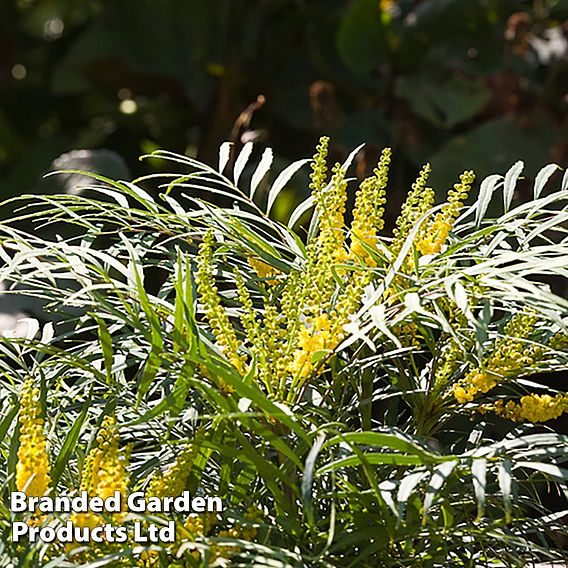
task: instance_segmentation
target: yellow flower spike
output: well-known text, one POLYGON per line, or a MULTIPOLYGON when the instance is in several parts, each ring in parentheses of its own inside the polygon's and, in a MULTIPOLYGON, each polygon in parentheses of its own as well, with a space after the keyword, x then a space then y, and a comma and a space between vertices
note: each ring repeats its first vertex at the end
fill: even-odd
POLYGON ((201 514, 192 514, 187 517, 183 527, 194 536, 206 536, 214 528, 217 523, 217 515, 212 513, 205 513, 201 514))
MULTIPOLYGON (((115 417, 106 416, 96 437, 96 443, 87 456, 82 467, 80 489, 86 491, 90 497, 100 497, 104 499, 119 491, 122 498, 122 510, 124 507, 124 500, 127 494, 129 478, 127 473, 128 457, 128 450, 119 449, 120 439, 115 417)), ((103 524, 104 520, 101 516, 91 512, 85 513, 73 513, 70 518, 74 526, 81 527, 87 527, 91 529, 103 524)), ((124 519, 124 513, 117 513, 112 516, 116 522, 122 523, 124 519)), ((80 545, 75 542, 66 545, 66 550, 71 550, 80 545)))
POLYGON ((337 264, 344 262, 348 256, 344 246, 345 235, 344 224, 345 205, 347 197, 347 183, 345 179, 345 171, 337 163, 333 169, 332 181, 322 190, 314 192, 319 222, 319 232, 316 238, 309 242, 306 248, 306 265, 299 278, 299 287, 290 290, 294 300, 300 307, 297 318, 302 314, 305 318, 316 317, 330 310, 332 306, 332 298, 336 289, 336 283, 333 272, 337 264))
MULTIPOLYGON (((246 526, 239 526, 241 535, 240 538, 249 541, 253 541, 257 537, 258 533, 258 527, 248 525, 246 526)), ((261 510, 255 507, 250 506, 244 516, 244 518, 248 523, 255 524, 259 522, 262 518, 263 514, 261 510)))
POLYGON ((432 207, 434 202, 434 193, 432 189, 426 187, 427 180, 431 170, 430 164, 425 164, 421 170, 406 199, 402 206, 400 214, 396 220, 396 226, 393 231, 394 237, 391 246, 391 253, 394 259, 398 255, 412 229, 420 217, 432 207))
POLYGON ((307 321, 330 311, 332 307, 332 299, 336 286, 333 270, 336 265, 347 261, 347 252, 344 247, 345 233, 344 222, 345 206, 347 198, 347 183, 344 170, 339 163, 334 166, 330 182, 326 183, 327 169, 326 161, 329 141, 328 137, 322 137, 313 160, 310 187, 319 221, 319 234, 306 245, 306 263, 302 270, 288 275, 282 294, 281 310, 283 315, 284 345, 284 355, 279 366, 279 383, 283 377, 281 373, 289 370, 301 331, 301 321, 307 321))
POLYGON ((311 182, 309 187, 313 195, 318 195, 322 193, 326 185, 327 165, 326 159, 328 154, 329 138, 330 137, 324 136, 320 138, 311 166, 312 170, 310 177, 311 182))
POLYGON ((124 497, 127 493, 128 488, 127 461, 127 452, 120 449, 120 437, 115 419, 112 415, 104 418, 100 431, 96 437, 97 446, 92 464, 91 477, 91 481, 92 487, 96 495, 104 499, 114 494, 115 491, 119 491, 124 497))
POLYGON ((451 338, 448 343, 443 347, 434 373, 435 385, 438 389, 445 387, 452 376, 459 366, 460 362, 459 360, 462 350, 458 343, 451 338))
POLYGON ((420 346, 420 341, 417 336, 418 328, 415 322, 407 322, 406 323, 397 325, 393 328, 393 332, 399 339, 403 347, 420 346))
POLYGON ((435 217, 417 243, 418 250, 423 254, 430 254, 439 253, 442 247, 445 243, 457 217, 465 199, 466 199, 472 184, 475 179, 475 175, 473 171, 466 171, 460 175, 460 182, 454 185, 454 188, 448 193, 447 204, 435 217))
POLYGON ((260 342, 260 328, 259 323, 256 318, 256 311, 254 307, 253 302, 243 277, 239 272, 235 272, 235 280, 239 299, 242 309, 240 313, 241 324, 242 324, 247 340, 254 346, 260 342))
POLYGON ((242 376, 246 373, 246 362, 239 352, 240 343, 237 338, 233 327, 220 301, 214 277, 213 258, 214 235, 210 229, 204 236, 197 258, 198 267, 196 277, 197 289, 204 307, 206 317, 211 327, 213 333, 222 351, 229 361, 242 376))
POLYGON ((257 311, 254 307, 252 299, 241 274, 236 272, 235 277, 238 295, 241 305, 240 317, 242 326, 245 333, 250 353, 255 359, 255 376, 257 380, 265 385, 271 395, 285 377, 286 360, 290 358, 287 354, 285 349, 286 331, 282 324, 284 317, 275 306, 266 306, 262 320, 257 318, 257 311))
MULTIPOLYGON (((257 527, 251 526, 245 526, 237 522, 232 528, 219 531, 217 536, 221 538, 226 538, 242 540, 251 542, 257 537, 258 533, 257 527)), ((227 546, 215 545, 211 547, 211 552, 214 559, 219 558, 229 558, 240 550, 238 546, 227 546)), ((262 511, 250 506, 244 516, 245 520, 251 523, 257 523, 262 517, 262 511)))
MULTIPOLYGON (((308 326, 300 330, 297 343, 297 348, 290 366, 290 372, 295 378, 305 379, 311 375, 314 371, 313 357, 319 351, 331 350, 335 349, 343 337, 342 328, 335 319, 331 319, 327 314, 322 314, 316 317, 308 326)), ((324 370, 320 368, 319 371, 324 370)))
POLYGON ((519 312, 513 316, 503 329, 503 336, 496 340, 491 355, 486 359, 481 367, 471 370, 463 380, 453 386, 453 393, 458 403, 470 402, 478 393, 487 393, 495 387, 502 381, 513 379, 527 371, 533 364, 545 355, 545 349, 541 346, 527 341, 533 333, 538 322, 538 318, 535 313, 519 312))
POLYGON ((346 198, 345 170, 337 163, 334 168, 331 182, 326 185, 313 183, 312 187, 320 223, 318 237, 308 244, 306 267, 292 287, 286 286, 283 297, 283 312, 287 319, 286 330, 289 337, 295 337, 287 351, 293 357, 285 359, 287 371, 294 379, 292 391, 298 392, 298 388, 315 372, 324 370, 321 365, 312 361, 317 351, 333 351, 344 337, 344 327, 359 304, 362 293, 372 276, 369 270, 359 270, 355 272, 333 301, 336 290, 333 267, 355 256, 361 238, 367 239, 375 236, 382 229, 384 198, 392 150, 386 148, 373 175, 362 183, 358 193, 352 227, 352 240, 350 254, 345 250, 344 218, 346 198))
MULTIPOLYGON (((351 227, 351 244, 349 254, 351 260, 360 260, 368 270, 357 270, 352 273, 347 284, 339 294, 333 310, 337 322, 336 327, 337 338, 336 345, 340 342, 343 331, 343 326, 348 323, 350 317, 357 309, 360 303, 363 291, 372 279, 372 272, 367 268, 372 268, 374 264, 373 260, 365 249, 363 243, 369 246, 374 246, 378 235, 384 226, 384 207, 389 168, 392 152, 390 148, 385 148, 382 152, 377 167, 373 172, 373 176, 364 180, 361 184, 356 196, 351 227)), ((424 184, 429 165, 423 172, 424 184)))
MULTIPOLYGON (((286 316, 273 305, 265 307, 263 322, 262 335, 262 341, 252 348, 253 353, 257 356, 257 374, 259 381, 265 384, 270 394, 280 389, 288 376, 287 369, 293 353, 287 348, 290 340, 286 325, 292 326, 292 322, 286 320, 286 316)), ((291 327, 291 333, 295 333, 291 327)))
POLYGON ((557 394, 555 397, 547 394, 540 395, 536 394, 532 394, 522 397, 518 403, 509 400, 505 405, 501 400, 493 405, 493 409, 498 415, 516 422, 530 422, 534 423, 545 422, 557 418, 568 410, 568 395, 564 394, 557 394))
MULTIPOLYGON (((331 182, 323 188, 317 188, 313 194, 315 200, 319 223, 319 232, 317 237, 307 245, 306 250, 308 265, 305 276, 310 278, 309 284, 311 289, 319 291, 319 299, 330 297, 335 287, 331 273, 331 267, 346 260, 346 252, 343 247, 345 238, 344 225, 345 206, 347 198, 347 182, 345 178, 345 171, 338 162, 333 169, 331 182)), ((313 302, 317 304, 317 298, 312 298, 313 302)))
POLYGON ((316 200, 316 205, 319 211, 320 233, 319 241, 322 241, 324 237, 331 240, 333 245, 338 248, 343 244, 344 231, 343 233, 344 222, 345 206, 347 198, 347 182, 345 178, 346 173, 339 163, 336 163, 332 171, 332 178, 330 183, 321 191, 315 194, 316 200))
POLYGON ((40 497, 49 492, 51 482, 49 461, 46 440, 43 430, 44 423, 41 417, 41 408, 39 404, 39 389, 34 386, 32 379, 28 379, 24 384, 20 396, 20 410, 19 417, 20 425, 19 448, 17 453, 18 459, 16 467, 16 486, 19 491, 23 491, 29 496, 40 497))
MULTIPOLYGON (((113 495, 115 491, 119 491, 124 503, 124 499, 127 495, 129 479, 127 471, 128 461, 128 450, 120 450, 120 438, 115 417, 106 415, 96 438, 96 445, 90 451, 84 463, 81 474, 81 490, 87 491, 90 497, 100 497, 104 499, 113 495)), ((71 519, 74 525, 93 528, 103 521, 100 517, 92 513, 79 513, 71 515, 71 519)), ((118 522, 122 522, 124 514, 118 514, 114 517, 118 522)))
POLYGON ((192 535, 199 536, 203 535, 205 532, 205 526, 203 516, 195 514, 187 517, 184 526, 192 535))
POLYGON ((373 247, 377 235, 384 227, 383 217, 386 191, 385 190, 388 179, 388 173, 392 152, 391 148, 385 148, 382 153, 377 167, 373 172, 373 176, 363 180, 356 195, 351 228, 351 243, 349 257, 353 259, 360 259, 369 265, 372 260, 363 247, 363 243, 373 247))

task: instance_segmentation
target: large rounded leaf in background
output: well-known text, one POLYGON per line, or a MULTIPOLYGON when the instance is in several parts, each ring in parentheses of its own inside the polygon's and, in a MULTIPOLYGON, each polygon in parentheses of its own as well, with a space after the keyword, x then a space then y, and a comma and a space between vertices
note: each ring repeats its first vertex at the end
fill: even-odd
POLYGON ((492 120, 465 134, 456 136, 443 146, 432 158, 432 172, 430 181, 438 191, 443 192, 456 181, 460 173, 467 169, 474 169, 479 180, 493 173, 504 174, 512 164, 519 160, 525 161, 525 172, 533 178, 543 165, 552 160, 551 151, 555 143, 561 142, 561 132, 545 119, 523 127, 512 117, 492 120))
POLYGON ((350 3, 340 25, 337 38, 338 50, 346 65, 356 72, 361 74, 369 72, 388 59, 388 48, 385 25, 381 20, 381 12, 378 8, 378 2, 374 0, 356 0, 350 3))

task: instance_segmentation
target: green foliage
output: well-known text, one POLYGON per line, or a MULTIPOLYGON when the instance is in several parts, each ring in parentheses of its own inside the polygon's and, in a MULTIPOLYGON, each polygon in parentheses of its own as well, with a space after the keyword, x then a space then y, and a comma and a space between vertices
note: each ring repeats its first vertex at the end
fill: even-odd
MULTIPOLYGON (((520 170, 517 163, 508 174, 483 181, 473 206, 461 207, 473 174, 466 173, 446 204, 424 211, 412 224, 400 222, 396 242, 379 230, 390 152, 384 152, 375 174, 359 188, 378 199, 375 204, 355 200, 366 216, 354 214, 357 230, 351 235, 342 214, 350 160, 333 168, 333 180, 326 185, 325 144, 320 145, 312 175, 314 198, 299 206, 287 227, 265 213, 285 182, 279 176, 264 196, 239 175, 252 160, 249 146, 236 158, 232 174, 225 173, 230 147, 221 147, 219 170, 186 156, 161 151, 153 154, 178 171, 122 183, 94 175, 90 194, 53 196, 39 201, 17 200, 20 217, 1 224, 2 281, 12 286, 9 293, 41 297, 48 322, 38 334, 32 325, 27 338, 4 336, 1 348, 0 485, 2 489, 0 564, 23 558, 19 565, 214 566, 231 557, 231 565, 310 566, 468 566, 500 562, 509 567, 563 556, 555 541, 564 533, 563 512, 553 513, 540 500, 544 482, 565 492, 568 438, 494 417, 492 404, 527 391, 554 392, 530 375, 566 368, 566 301, 542 282, 544 276, 564 279, 566 188, 544 195, 543 188, 556 166, 547 166, 536 179, 534 198, 493 219, 485 214, 500 187, 510 197, 520 170), (16 467, 19 392, 30 376, 40 388, 52 464, 53 491, 61 493, 83 487, 88 466, 101 451, 100 431, 116 421, 122 444, 130 445, 130 488, 171 487, 176 464, 192 461, 184 486, 197 495, 220 495, 227 508, 211 524, 209 519, 175 517, 181 540, 159 552, 110 545, 69 551, 55 546, 11 544, 6 500, 16 467), (279 341, 297 350, 304 328, 331 321, 344 305, 351 316, 340 341, 310 353, 308 374, 283 373, 283 390, 271 390, 259 373, 278 363, 279 341), (495 370, 489 363, 504 344, 519 349, 526 344, 535 357, 522 368, 509 366, 495 389, 478 393, 466 404, 454 392, 476 369, 495 370), (80 235, 50 240, 17 228, 22 220, 41 225, 76 226, 80 235), (306 239, 290 228, 314 204, 306 239), (440 247, 424 255, 419 244, 427 236, 440 247), (217 201, 229 193, 236 204, 222 208, 217 201), (278 314, 299 314, 280 324, 278 314), (227 340, 229 325, 237 339, 227 340), (262 351, 273 340, 277 348, 262 351)), ((114 457, 123 463, 124 454, 112 429, 114 457)), ((423 204, 413 198, 404 210, 410 218, 423 204)), ((258 167, 258 179, 269 173, 266 158, 258 167)), ((424 191, 428 167, 415 187, 424 191)), ((300 165, 292 165, 283 176, 291 176, 300 165)))

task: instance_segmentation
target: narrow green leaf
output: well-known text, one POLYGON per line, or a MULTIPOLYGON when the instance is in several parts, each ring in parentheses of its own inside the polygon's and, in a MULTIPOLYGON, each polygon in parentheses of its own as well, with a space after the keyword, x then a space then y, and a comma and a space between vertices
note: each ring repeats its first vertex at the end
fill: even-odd
MULTIPOLYGON (((0 440, 4 439, 12 423, 17 415, 18 411, 18 403, 16 402, 0 423, 0 440)), ((6 409, 9 401, 4 401, 4 409, 6 409)))
POLYGON ((107 379, 107 384, 110 386, 112 382, 113 349, 112 340, 105 321, 100 317, 94 314, 93 316, 98 325, 98 335, 103 355, 104 361, 105 371, 107 379))
POLYGON ((423 511, 424 516, 423 519, 425 520, 435 500, 438 496, 438 494, 458 463, 458 461, 456 460, 437 465, 434 469, 426 490, 426 495, 424 500, 423 511))
POLYGON ((518 161, 505 173, 503 192, 503 205, 505 214, 508 212, 513 199, 516 183, 524 167, 524 163, 522 161, 518 161))
POLYGON ((53 486, 56 487, 62 474, 68 463, 69 459, 75 450, 76 446, 81 434, 81 430, 91 405, 91 401, 89 397, 84 403, 80 414, 75 420, 57 456, 52 472, 53 486))
POLYGON ((304 159, 294 162, 285 168, 277 177, 274 181, 269 191, 266 210, 266 214, 269 215, 272 208, 278 196, 295 173, 303 166, 312 160, 308 158, 309 159, 304 159))
POLYGON ((481 184, 476 204, 475 217, 475 225, 478 229, 486 213, 493 194, 503 181, 503 176, 497 174, 493 174, 484 179, 481 184))
POLYGON ((259 185, 262 180, 268 172, 272 164, 273 158, 273 152, 271 148, 266 148, 263 153, 260 161, 255 171, 252 176, 251 180, 250 191, 249 195, 252 200, 259 185))
POLYGON ((507 523, 511 521, 512 498, 512 478, 511 473, 512 465, 509 460, 504 460, 498 464, 498 480, 500 489, 502 494, 505 511, 505 518, 507 523))
POLYGON ((325 433, 320 433, 316 438, 307 456, 304 469, 304 474, 302 478, 301 490, 303 502, 308 524, 313 527, 314 526, 313 503, 313 494, 312 490, 313 484, 313 476, 315 464, 319 453, 325 440, 325 433))
MULTIPOLYGON (((424 462, 417 456, 411 456, 394 453, 375 453, 365 452, 361 454, 367 462, 372 465, 384 464, 400 466, 405 466, 410 465, 415 466, 424 465, 424 462)), ((337 470, 346 467, 360 467, 364 465, 359 456, 353 455, 333 461, 317 470, 316 476, 320 476, 329 472, 337 470)))
POLYGON ((244 144, 244 145, 235 161, 233 176, 234 181, 235 185, 238 185, 238 181, 251 155, 253 148, 253 142, 248 142, 244 144))
POLYGON ((413 454, 421 457, 423 463, 435 463, 444 461, 455 460, 450 456, 437 456, 420 447, 411 441, 403 438, 399 435, 375 432, 353 432, 340 435, 329 440, 325 443, 325 447, 327 447, 344 442, 362 444, 370 446, 387 447, 396 450, 413 454))
POLYGON ((541 194, 544 187, 554 172, 558 170, 559 166, 556 164, 549 164, 541 169, 537 175, 535 179, 534 188, 534 198, 535 200, 539 198, 541 194))
POLYGON ((473 459, 471 470, 472 472, 472 480, 474 491, 476 497, 478 510, 477 515, 477 519, 479 520, 483 518, 485 509, 486 491, 486 483, 487 459, 473 459))

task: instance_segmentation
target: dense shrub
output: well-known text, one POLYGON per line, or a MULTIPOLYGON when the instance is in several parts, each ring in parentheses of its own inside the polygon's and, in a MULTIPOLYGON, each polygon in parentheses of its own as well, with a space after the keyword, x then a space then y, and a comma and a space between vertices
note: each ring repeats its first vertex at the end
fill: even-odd
MULTIPOLYGON (((328 141, 323 138, 311 163, 311 196, 294 210, 287 226, 270 218, 270 209, 281 191, 306 160, 291 165, 267 185, 273 152, 266 150, 257 167, 250 167, 250 144, 235 159, 232 175, 224 174, 232 148, 222 145, 218 169, 168 151, 152 154, 182 171, 126 182, 95 176, 89 193, 18 200, 21 215, 1 225, 2 280, 13 294, 34 296, 42 301, 43 326, 30 323, 28 337, 3 337, 2 348, 1 484, 5 499, 1 509, 2 565, 37 566, 106 565, 177 566, 222 565, 290 566, 475 566, 496 562, 520 567, 530 560, 562 557, 563 512, 546 509, 542 490, 565 491, 568 439, 541 425, 565 412, 568 398, 537 376, 566 368, 566 300, 551 291, 548 278, 565 279, 567 176, 558 191, 544 195, 543 188, 558 166, 546 166, 536 178, 533 200, 510 209, 522 164, 517 162, 504 176, 489 176, 473 191, 474 173, 466 170, 440 206, 428 185, 429 165, 424 166, 403 205, 392 237, 384 234, 383 211, 388 198, 390 150, 385 148, 372 174, 359 185, 348 213, 352 183, 346 174, 356 152, 343 164, 326 165, 328 141), (225 507, 221 514, 172 516, 178 533, 175 545, 147 547, 134 542, 80 546, 11 543, 7 495, 16 488, 37 496, 85 490, 100 496, 137 489, 158 497, 190 493, 222 497, 225 507), (487 206, 498 191, 505 209, 498 218, 486 218, 487 206), (36 222, 37 231, 27 233, 17 227, 23 220, 36 222), (157 184, 161 199, 152 199, 148 187, 157 184), (40 236, 44 226, 51 226, 54 239, 40 236), (215 204, 228 196, 235 203, 225 208, 215 204)), ((136 518, 166 523, 168 515, 71 515, 74 525, 94 527, 106 521, 129 529, 136 518)), ((30 524, 66 523, 68 515, 30 515, 30 524)))

